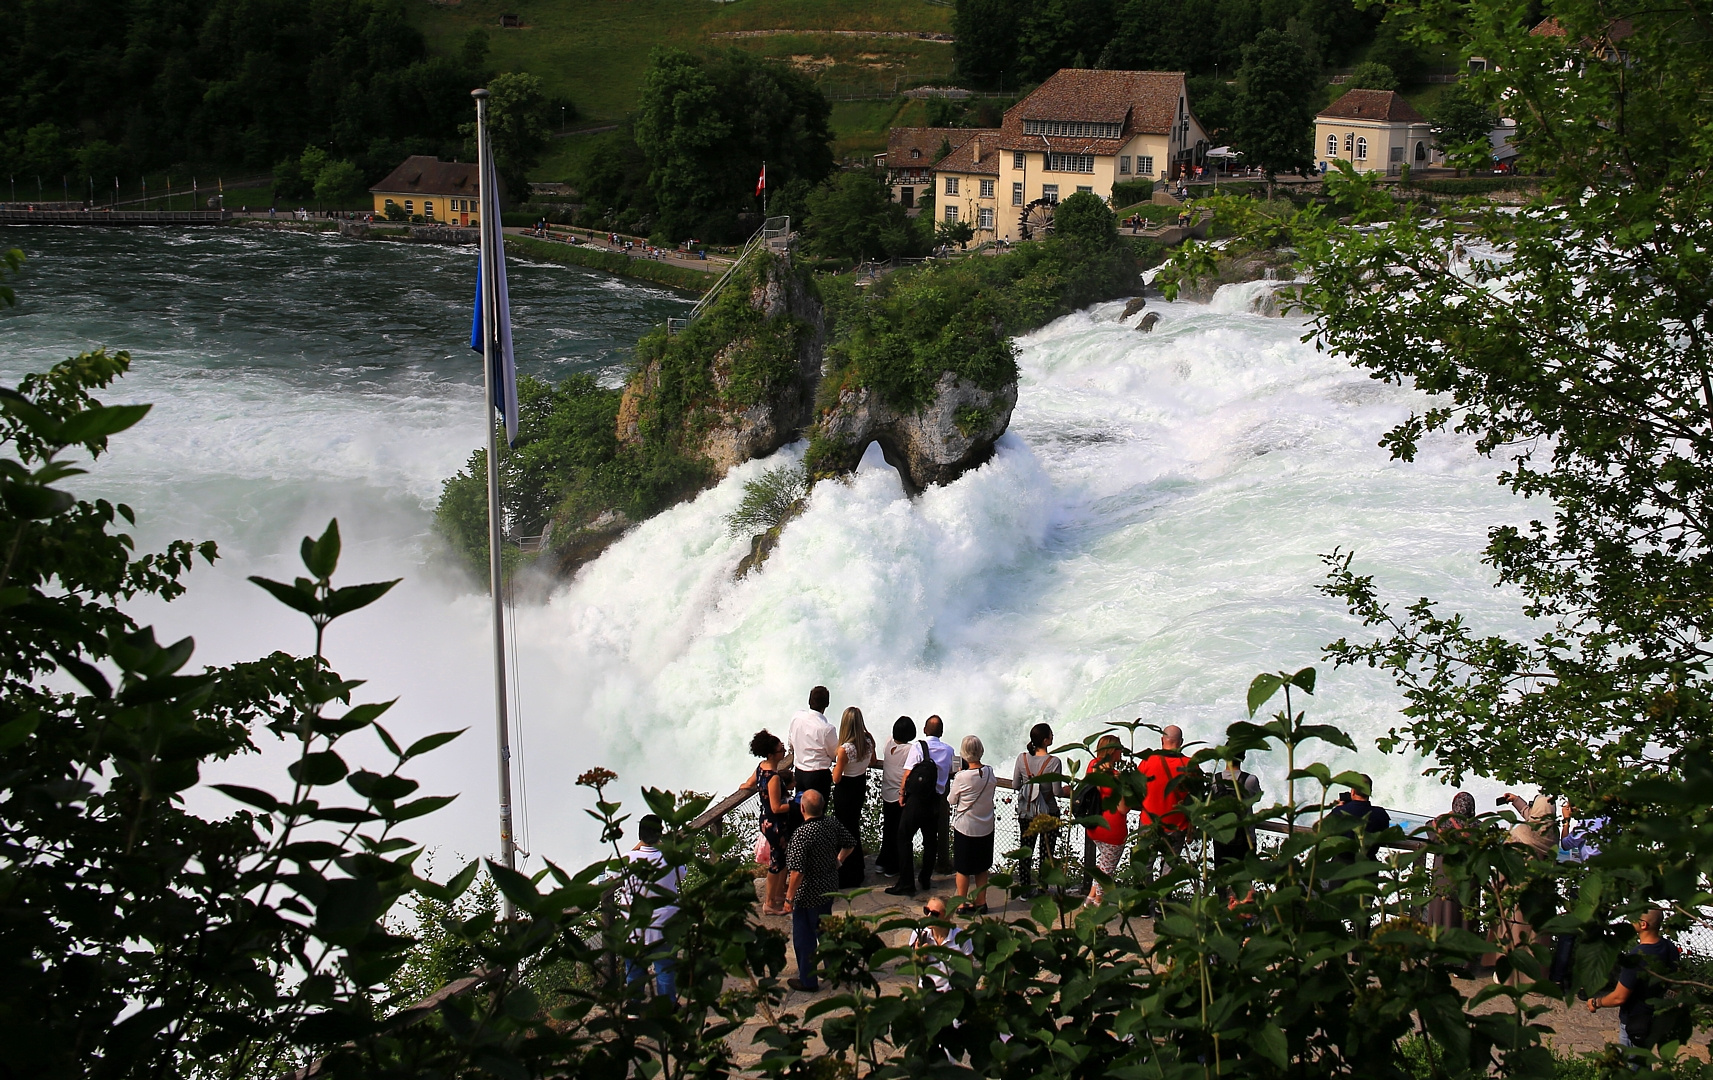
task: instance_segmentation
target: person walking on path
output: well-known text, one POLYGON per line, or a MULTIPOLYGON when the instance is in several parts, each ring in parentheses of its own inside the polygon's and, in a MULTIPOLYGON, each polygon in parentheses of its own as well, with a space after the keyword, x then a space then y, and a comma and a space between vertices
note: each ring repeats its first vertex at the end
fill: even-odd
POLYGON ((1680 948, 1662 935, 1663 913, 1658 907, 1651 907, 1633 924, 1638 936, 1637 945, 1621 958, 1616 986, 1609 992, 1591 997, 1588 1004, 1591 1013, 1610 1006, 1619 1009, 1619 1044, 1625 1047, 1651 1049, 1663 1041, 1664 1032, 1656 1030, 1654 1000, 1664 988, 1654 974, 1674 971, 1681 956, 1680 948))
POLYGON ((1050 725, 1038 722, 1030 731, 1029 742, 1014 764, 1012 782, 1022 855, 1019 861, 1019 881, 1026 897, 1034 892, 1034 865, 1037 846, 1043 864, 1056 853, 1059 829, 1044 823, 1057 821, 1059 814, 1059 798, 1065 794, 1063 782, 1036 780, 1040 776, 1062 774, 1063 766, 1059 758, 1049 753, 1054 736, 1050 725))
POLYGON ((987 887, 993 860, 997 777, 993 769, 983 764, 984 747, 978 736, 970 735, 962 740, 960 748, 965 764, 955 775, 948 786, 947 799, 951 813, 953 860, 957 894, 967 900, 959 909, 959 914, 987 913, 987 887))
POLYGON ((898 882, 886 891, 891 895, 913 896, 918 887, 914 869, 912 842, 918 832, 922 834, 924 851, 919 883, 919 889, 928 890, 939 851, 940 835, 940 817, 955 755, 951 747, 942 741, 943 721, 937 715, 928 717, 923 726, 925 738, 915 741, 905 761, 905 769, 900 786, 900 803, 902 810, 897 852, 898 882))
POLYGON ((901 786, 906 769, 905 764, 917 734, 915 722, 909 716, 900 716, 894 723, 891 736, 881 751, 882 768, 881 791, 883 817, 881 846, 876 858, 876 870, 884 876, 895 876, 898 872, 897 854, 899 825, 902 814, 901 786))
POLYGON ((817 685, 810 691, 807 709, 798 711, 789 722, 787 741, 793 760, 793 767, 799 791, 817 790, 829 801, 832 795, 832 770, 838 751, 839 741, 837 731, 824 715, 831 698, 826 687, 817 685))
POLYGON ((819 990, 816 964, 820 919, 831 912, 832 900, 826 895, 838 889, 839 868, 856 850, 856 840, 839 821, 825 816, 826 801, 818 790, 803 792, 800 802, 805 821, 792 836, 786 859, 790 875, 786 896, 787 907, 793 918, 793 943, 798 977, 787 981, 791 989, 807 992, 819 990))
POLYGON ((785 856, 789 840, 798 820, 798 809, 792 804, 790 771, 781 768, 786 749, 782 741, 764 729, 753 736, 750 745, 751 754, 764 760, 739 788, 743 790, 758 790, 760 795, 759 832, 768 845, 768 874, 764 888, 763 915, 782 915, 787 913, 784 904, 785 882, 785 856))
POLYGON ((669 867, 658 845, 664 831, 662 818, 649 813, 638 822, 639 841, 625 858, 629 865, 620 886, 621 901, 628 912, 637 902, 645 900, 653 903, 649 926, 631 939, 644 944, 644 956, 626 959, 626 981, 638 995, 652 965, 657 996, 676 1001, 674 960, 665 948, 663 927, 678 911, 676 900, 685 875, 684 866, 669 867))
POLYGON ((841 718, 838 749, 832 772, 834 816, 858 842, 856 856, 846 860, 841 867, 839 887, 843 889, 861 886, 865 877, 864 854, 861 844, 862 816, 869 782, 868 773, 875 756, 875 742, 867 729, 860 709, 853 706, 845 709, 841 718))
MULTIPOLYGON (((1104 809, 1118 795, 1116 804, 1102 811, 1105 825, 1086 830, 1086 835, 1093 843, 1096 869, 1109 879, 1116 874, 1128 834, 1128 820, 1129 808, 1124 798, 1118 794, 1118 778, 1124 768, 1124 747, 1118 736, 1110 734, 1101 737, 1096 746, 1096 756, 1089 766, 1088 776, 1097 783, 1104 809)), ((1093 879, 1088 890, 1087 905, 1100 905, 1104 896, 1104 887, 1099 879, 1093 879)))

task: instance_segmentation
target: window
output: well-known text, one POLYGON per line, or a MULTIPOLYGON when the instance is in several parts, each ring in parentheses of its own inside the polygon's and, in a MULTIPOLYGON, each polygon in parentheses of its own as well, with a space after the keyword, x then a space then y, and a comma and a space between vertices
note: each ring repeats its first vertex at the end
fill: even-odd
POLYGON ((432 200, 425 200, 424 205, 424 216, 432 219, 434 215, 434 205, 432 200))
POLYGON ((1027 120, 1023 122, 1025 134, 1074 137, 1109 138, 1119 138, 1122 134, 1122 123, 1027 120))
POLYGON ((1390 162, 1402 162, 1405 157, 1405 147, 1400 145, 1390 147, 1390 162))
POLYGON ((1068 154, 1053 152, 1048 155, 1047 171, 1083 173, 1092 173, 1094 169, 1094 155, 1068 154))
POLYGON ((985 207, 978 210, 978 227, 983 230, 992 231, 995 226, 995 211, 989 207, 985 207))
POLYGON ((1092 193, 1093 189, 1092 186, 1080 185, 1076 189, 1078 193, 1092 193))
POLYGON ((1024 203, 1024 184, 1021 182, 1014 182, 1012 186, 1012 206, 1022 206, 1024 203))
POLYGON ((1013 167, 1020 170, 1026 168, 1026 162, 1025 153, 1021 152, 1014 152, 1013 157, 1013 167))
POLYGON ((948 196, 955 196, 959 194, 959 177, 947 176, 945 179, 945 194, 948 196))
POLYGON ((1143 156, 1139 155, 1136 159, 1136 171, 1139 176, 1151 176, 1154 172, 1154 160, 1152 156, 1143 156))
POLYGON ((1355 139, 1355 156, 1356 160, 1367 160, 1368 143, 1366 137, 1355 139))
POLYGON ((1328 134, 1326 137, 1326 157, 1333 158, 1337 156, 1338 152, 1336 135, 1328 134))
POLYGON ((910 152, 910 158, 913 160, 920 159, 922 155, 920 148, 912 148, 910 152))
POLYGON ((1056 204, 1058 202, 1059 192, 1058 185, 1054 184, 1046 184, 1042 186, 1042 198, 1050 203, 1056 204))
POLYGON ((405 210, 408 213, 414 213, 414 201, 407 199, 404 204, 405 210))
POLYGON ((1347 155, 1351 153, 1353 148, 1353 142, 1354 138, 1353 134, 1347 132, 1344 136, 1344 151, 1347 155))
POLYGON ((980 187, 980 197, 990 199, 995 197, 996 181, 989 179, 983 179, 979 181, 980 187))
POLYGON ((1122 155, 1118 157, 1118 172, 1126 175, 1130 173, 1131 159, 1129 155, 1122 155))
POLYGON ((953 223, 959 220, 958 209, 955 205, 947 205, 944 209, 944 220, 948 223, 953 223))

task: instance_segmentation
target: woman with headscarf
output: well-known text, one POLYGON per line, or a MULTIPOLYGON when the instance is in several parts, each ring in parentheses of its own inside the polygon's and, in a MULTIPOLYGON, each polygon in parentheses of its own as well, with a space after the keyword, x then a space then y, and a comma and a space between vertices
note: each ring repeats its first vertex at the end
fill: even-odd
MULTIPOLYGON (((1468 920, 1444 853, 1433 855, 1432 890, 1425 920, 1429 925, 1446 929, 1469 929, 1468 920)), ((1466 792, 1459 792, 1453 797, 1450 812, 1434 819, 1430 826, 1431 837, 1435 843, 1454 844, 1467 840, 1476 816, 1476 806, 1473 796, 1466 792)))

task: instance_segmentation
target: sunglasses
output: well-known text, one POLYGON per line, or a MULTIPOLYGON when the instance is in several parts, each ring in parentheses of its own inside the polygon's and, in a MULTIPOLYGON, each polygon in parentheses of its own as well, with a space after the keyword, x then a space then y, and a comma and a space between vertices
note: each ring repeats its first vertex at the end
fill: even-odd
POLYGON ((924 915, 931 918, 945 918, 946 913, 942 911, 938 911, 926 906, 922 909, 924 915))

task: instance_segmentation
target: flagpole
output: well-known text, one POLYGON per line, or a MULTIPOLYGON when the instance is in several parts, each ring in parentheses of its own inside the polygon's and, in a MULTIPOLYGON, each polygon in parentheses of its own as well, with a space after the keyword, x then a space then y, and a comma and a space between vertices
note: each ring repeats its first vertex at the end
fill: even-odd
MULTIPOLYGON (((500 828, 500 862, 509 869, 516 869, 513 830, 502 575, 502 524, 499 495, 498 453, 499 449, 495 415, 500 403, 496 399, 496 336, 499 323, 496 263, 503 256, 494 165, 487 130, 489 91, 478 88, 471 93, 476 102, 477 127, 480 266, 482 301, 482 350, 486 400, 487 460, 490 584, 493 612, 496 735, 497 739, 500 828)), ((504 916, 508 921, 515 916, 514 907, 508 898, 504 903, 504 916)))

